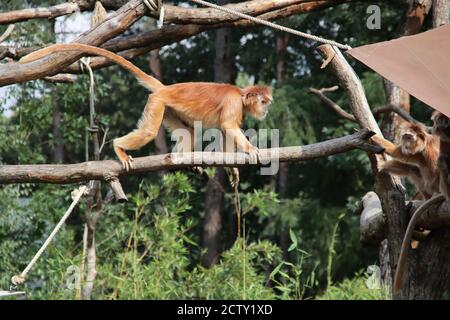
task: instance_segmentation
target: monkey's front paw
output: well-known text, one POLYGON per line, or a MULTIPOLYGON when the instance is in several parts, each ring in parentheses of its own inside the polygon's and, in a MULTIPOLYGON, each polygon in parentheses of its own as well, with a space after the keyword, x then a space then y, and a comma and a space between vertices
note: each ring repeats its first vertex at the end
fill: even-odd
POLYGON ((199 175, 203 175, 204 172, 203 167, 197 166, 192 167, 191 169, 194 173, 199 175))
POLYGON ((260 159, 260 152, 258 148, 257 147, 253 147, 252 149, 248 151, 249 159, 249 163, 252 164, 258 164, 258 163, 260 159))
POLYGON ((131 155, 126 155, 126 157, 124 157, 120 158, 120 160, 124 169, 127 171, 134 168, 132 163, 134 160, 131 155))

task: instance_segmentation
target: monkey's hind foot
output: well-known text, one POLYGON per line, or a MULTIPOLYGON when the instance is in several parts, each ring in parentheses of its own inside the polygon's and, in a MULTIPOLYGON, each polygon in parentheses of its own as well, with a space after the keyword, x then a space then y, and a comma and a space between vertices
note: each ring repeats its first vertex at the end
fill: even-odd
POLYGON ((130 155, 126 155, 126 157, 121 157, 120 160, 122 164, 122 166, 127 172, 131 169, 134 169, 133 163, 131 163, 135 160, 130 155))
POLYGON ((191 167, 192 172, 199 175, 203 175, 204 171, 203 167, 197 166, 193 166, 195 167, 191 167))
POLYGON ((239 185, 240 179, 239 172, 238 168, 233 167, 232 169, 231 167, 231 172, 230 183, 233 189, 237 187, 239 185))

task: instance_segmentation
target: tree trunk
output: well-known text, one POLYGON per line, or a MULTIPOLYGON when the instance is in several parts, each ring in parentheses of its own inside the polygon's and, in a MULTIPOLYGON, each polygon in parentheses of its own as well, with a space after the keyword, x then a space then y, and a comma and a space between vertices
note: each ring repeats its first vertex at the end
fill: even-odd
POLYGON ((52 163, 64 163, 64 144, 61 129, 62 114, 59 107, 58 89, 57 89, 56 85, 52 85, 54 86, 51 91, 51 96, 52 94, 51 100, 53 112, 52 115, 52 130, 54 145, 54 149, 52 155, 52 163))
MULTIPOLYGON (((289 36, 284 33, 278 33, 276 39, 276 70, 277 86, 280 87, 283 85, 286 79, 286 56, 289 36)), ((289 163, 280 163, 279 170, 276 175, 271 177, 272 181, 272 187, 274 191, 278 194, 280 198, 284 198, 286 195, 288 182, 289 168, 289 163)), ((279 237, 279 241, 283 254, 284 258, 286 259, 288 255, 289 239, 288 228, 283 228, 280 233, 279 237)))
POLYGON ((433 0, 432 5, 432 20, 433 28, 436 28, 447 23, 448 23, 449 14, 450 6, 450 1, 448 0, 433 0))
POLYGON ((285 63, 289 36, 285 33, 279 33, 276 38, 276 59, 277 57, 276 72, 277 84, 278 86, 282 86, 285 80, 286 76, 286 68, 285 63))
MULTIPOLYGON (((223 168, 217 168, 214 177, 210 178, 207 185, 205 205, 205 216, 203 228, 203 247, 206 248, 206 252, 202 259, 203 266, 209 267, 217 262, 220 251, 220 238, 222 227, 222 215, 224 199, 223 187, 226 182, 226 174, 223 168)), ((232 29, 228 28, 223 28, 216 31, 215 46, 214 75, 214 81, 221 83, 233 83, 236 76, 234 55, 231 45, 232 29)), ((230 210, 230 231, 234 233, 230 237, 235 238, 235 227, 234 212, 230 210)), ((222 5, 228 2, 227 0, 220 0, 217 4, 222 5)))
MULTIPOLYGON (((51 93, 52 117, 52 131, 54 147, 52 154, 52 163, 64 163, 64 144, 61 129, 62 114, 60 110, 59 105, 58 88, 56 84, 52 84, 51 93)), ((52 37, 54 42, 56 43, 55 20, 51 20, 50 33, 52 37)))
POLYGON ((220 246, 220 239, 222 227, 222 215, 224 199, 223 186, 226 181, 226 174, 223 168, 217 168, 216 174, 208 180, 207 187, 205 209, 205 215, 203 227, 203 247, 206 248, 206 252, 202 258, 202 263, 205 267, 209 267, 217 263, 219 256, 221 247, 220 246))

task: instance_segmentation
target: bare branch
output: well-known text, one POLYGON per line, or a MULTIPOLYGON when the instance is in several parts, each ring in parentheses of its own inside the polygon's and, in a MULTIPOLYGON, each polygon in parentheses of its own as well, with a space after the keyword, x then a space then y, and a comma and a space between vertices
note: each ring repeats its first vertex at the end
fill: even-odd
MULTIPOLYGON (((317 95, 325 105, 329 107, 339 115, 344 118, 351 121, 356 122, 355 117, 344 110, 336 103, 328 97, 323 94, 326 92, 332 92, 337 90, 339 86, 333 86, 335 87, 318 89, 313 88, 309 88, 308 92, 317 95)), ((413 118, 408 112, 401 108, 392 104, 382 107, 376 108, 372 110, 375 117, 382 113, 394 112, 398 114, 405 120, 412 123, 421 123, 413 118)))
MULTIPOLYGON (((220 166, 235 167, 248 164, 248 156, 243 153, 199 152, 191 153, 177 153, 135 158, 133 164, 134 168, 128 172, 124 170, 119 162, 114 160, 92 161, 76 164, 68 164, 62 165, 58 164, 30 165, 0 165, 0 184, 34 182, 62 184, 93 180, 101 180, 110 181, 120 176, 131 174, 196 166, 220 166)), ((293 147, 287 147, 272 149, 261 149, 261 163, 267 163, 272 160, 281 162, 292 161, 304 161, 324 157, 349 151, 355 149, 382 152, 382 148, 373 149, 373 145, 368 146, 367 141, 374 133, 365 128, 354 134, 309 145, 293 147)))
POLYGON ((7 12, 0 12, 0 25, 24 21, 31 19, 36 19, 45 18, 49 19, 64 15, 70 14, 75 12, 80 11, 80 7, 77 3, 71 2, 61 4, 46 8, 34 8, 18 10, 7 12))
POLYGON ((74 83, 76 80, 76 76, 65 74, 57 74, 59 75, 49 76, 42 79, 44 80, 53 83, 74 83))
POLYGON ((338 86, 335 86, 331 88, 314 89, 316 88, 309 88, 308 92, 317 95, 324 104, 325 105, 329 107, 333 110, 339 115, 344 118, 351 121, 356 122, 356 121, 355 117, 344 110, 336 103, 324 95, 324 92, 330 92, 334 91, 338 89, 338 86))
POLYGON ((117 201, 120 202, 124 202, 128 201, 128 199, 125 194, 118 178, 114 178, 109 181, 109 182, 111 189, 113 192, 117 201))
POLYGON ((6 30, 0 37, 0 43, 1 43, 7 39, 14 29, 15 25, 13 24, 12 24, 8 26, 6 30))
POLYGON ((383 107, 375 108, 373 109, 373 113, 376 117, 377 116, 382 113, 395 112, 405 120, 412 123, 421 123, 415 119, 405 110, 404 109, 392 104, 388 105, 383 107))

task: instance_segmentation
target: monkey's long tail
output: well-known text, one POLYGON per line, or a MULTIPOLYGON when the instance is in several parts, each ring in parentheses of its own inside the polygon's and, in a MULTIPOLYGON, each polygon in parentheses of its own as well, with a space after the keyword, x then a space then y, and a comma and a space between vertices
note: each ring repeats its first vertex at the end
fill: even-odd
POLYGON ((438 194, 426 201, 415 211, 410 220, 407 227, 403 241, 398 261, 394 279, 394 283, 393 287, 395 292, 398 293, 401 289, 402 284, 406 266, 407 258, 408 251, 412 237, 413 232, 415 228, 417 222, 423 213, 427 211, 432 205, 445 201, 445 196, 441 194, 438 194))
POLYGON ((19 62, 23 64, 37 60, 46 56, 54 52, 69 51, 80 51, 87 54, 101 56, 109 59, 123 67, 125 69, 133 74, 141 85, 151 91, 156 91, 158 88, 165 87, 160 81, 144 72, 124 58, 116 54, 105 49, 83 44, 75 43, 70 43, 68 44, 55 44, 31 53, 21 58, 19 62))

